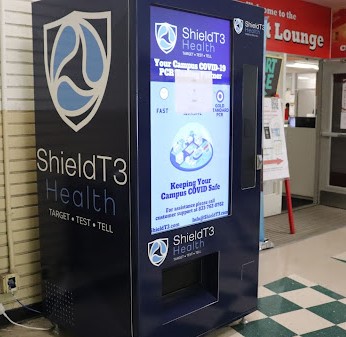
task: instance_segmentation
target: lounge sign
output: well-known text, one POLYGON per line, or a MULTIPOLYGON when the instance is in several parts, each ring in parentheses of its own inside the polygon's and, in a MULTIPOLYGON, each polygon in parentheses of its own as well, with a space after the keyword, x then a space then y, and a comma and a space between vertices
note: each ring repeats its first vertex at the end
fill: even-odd
POLYGON ((262 0, 250 0, 252 1, 240 0, 243 2, 265 8, 265 15, 268 19, 266 34, 267 38, 267 50, 292 54, 324 58, 330 58, 330 39, 331 11, 329 8, 298 0, 284 1, 262 0))

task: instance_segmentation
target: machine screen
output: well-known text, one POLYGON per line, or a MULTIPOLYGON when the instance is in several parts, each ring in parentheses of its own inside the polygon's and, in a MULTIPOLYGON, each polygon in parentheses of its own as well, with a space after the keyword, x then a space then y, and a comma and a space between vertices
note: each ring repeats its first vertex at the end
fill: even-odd
POLYGON ((230 21, 181 11, 152 6, 151 11, 150 69, 151 149, 151 232, 154 234, 196 224, 229 215, 230 209, 230 133, 231 113, 230 96, 231 50, 230 21))

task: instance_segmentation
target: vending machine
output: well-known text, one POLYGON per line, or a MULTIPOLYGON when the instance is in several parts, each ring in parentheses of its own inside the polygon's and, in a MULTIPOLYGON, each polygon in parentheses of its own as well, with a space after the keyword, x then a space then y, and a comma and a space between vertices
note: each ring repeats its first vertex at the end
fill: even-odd
POLYGON ((182 0, 42 0, 33 3, 33 36, 37 165, 40 232, 44 309, 46 317, 75 337, 153 337, 198 336, 243 317, 256 309, 257 292, 260 197, 260 174, 263 48, 264 38, 264 9, 232 1, 182 0))

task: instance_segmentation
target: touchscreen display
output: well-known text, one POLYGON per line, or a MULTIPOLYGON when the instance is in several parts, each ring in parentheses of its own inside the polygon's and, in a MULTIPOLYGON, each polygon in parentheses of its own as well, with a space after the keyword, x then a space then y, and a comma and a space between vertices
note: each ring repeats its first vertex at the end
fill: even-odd
POLYGON ((151 167, 151 232, 154 234, 196 224, 229 215, 230 175, 230 132, 231 110, 230 98, 231 64, 231 50, 230 21, 192 13, 152 6, 151 10, 150 69, 151 167))

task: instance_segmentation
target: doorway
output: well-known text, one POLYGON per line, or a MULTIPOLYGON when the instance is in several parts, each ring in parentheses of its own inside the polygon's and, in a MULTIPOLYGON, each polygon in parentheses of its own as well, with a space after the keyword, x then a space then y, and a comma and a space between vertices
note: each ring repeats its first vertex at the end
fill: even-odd
MULTIPOLYGON (((288 56, 286 67, 286 81, 285 104, 288 111, 288 119, 285 126, 286 140, 289 164, 292 199, 293 208, 298 208, 309 205, 313 205, 317 200, 315 193, 315 180, 317 168, 316 161, 316 141, 317 135, 316 130, 316 90, 317 76, 319 69, 319 61, 300 57, 288 56)), ((282 209, 286 210, 286 197, 283 193, 282 209)))
POLYGON ((318 191, 320 203, 324 205, 346 209, 346 62, 339 60, 335 61, 330 60, 321 62, 322 74, 319 86, 322 94, 319 104, 321 108, 320 129, 320 146, 319 157, 320 167, 318 191))

